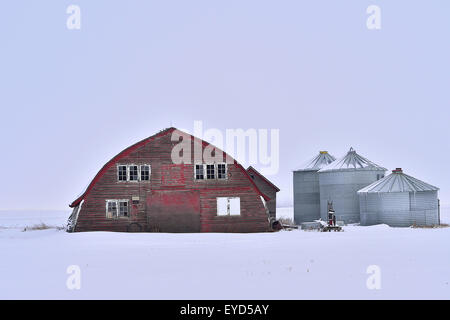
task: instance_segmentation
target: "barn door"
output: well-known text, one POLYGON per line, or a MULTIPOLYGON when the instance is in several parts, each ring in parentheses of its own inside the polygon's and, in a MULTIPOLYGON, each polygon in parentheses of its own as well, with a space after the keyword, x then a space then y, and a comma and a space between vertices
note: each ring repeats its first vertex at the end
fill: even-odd
POLYGON ((199 191, 171 190, 153 190, 147 198, 146 208, 148 225, 149 231, 158 232, 200 232, 200 200, 199 191))

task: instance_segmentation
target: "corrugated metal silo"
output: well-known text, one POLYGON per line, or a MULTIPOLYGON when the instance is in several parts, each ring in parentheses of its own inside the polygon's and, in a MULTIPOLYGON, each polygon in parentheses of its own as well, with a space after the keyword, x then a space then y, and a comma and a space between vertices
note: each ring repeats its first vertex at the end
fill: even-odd
POLYGON ((437 192, 440 189, 403 173, 402 168, 397 168, 391 174, 380 180, 358 191, 360 201, 361 219, 361 225, 370 225, 382 223, 398 227, 405 227, 413 225, 424 226, 439 225, 438 203, 437 192))
POLYGON ((357 191, 366 186, 384 177, 386 169, 378 165, 356 153, 357 152, 351 147, 347 154, 343 157, 335 161, 318 171, 319 175, 320 203, 320 212, 322 220, 326 220, 327 214, 328 202, 332 201, 336 216, 336 219, 345 223, 356 223, 360 221, 360 215, 359 200, 357 191))
POLYGON ((320 151, 320 153, 312 159, 297 169, 293 173, 294 205, 294 221, 298 224, 305 222, 310 222, 320 218, 320 205, 319 184, 318 171, 335 160, 335 158, 326 151, 320 151))

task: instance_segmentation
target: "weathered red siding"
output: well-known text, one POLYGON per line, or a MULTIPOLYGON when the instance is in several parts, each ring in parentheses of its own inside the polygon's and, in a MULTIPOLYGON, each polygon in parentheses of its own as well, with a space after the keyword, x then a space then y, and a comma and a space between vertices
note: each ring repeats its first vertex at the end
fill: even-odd
POLYGON ((254 181, 257 186, 261 192, 268 196, 271 199, 267 201, 267 205, 271 218, 276 219, 276 193, 280 190, 266 179, 262 177, 260 173, 251 167, 247 169, 250 176, 254 181))
MULTIPOLYGON (((268 216, 260 198, 261 192, 251 180, 242 166, 236 163, 228 164, 228 180, 194 180, 194 164, 173 164, 171 157, 172 148, 176 143, 171 141, 171 129, 165 134, 157 135, 141 142, 129 151, 121 153, 106 165, 96 177, 85 194, 74 202, 73 206, 79 205, 80 200, 84 200, 78 216, 77 223, 74 231, 126 231, 133 222, 140 225, 143 231, 195 232, 195 222, 185 221, 181 218, 176 218, 182 210, 180 206, 171 204, 157 212, 155 208, 166 201, 176 201, 177 197, 175 192, 161 201, 161 196, 170 191, 191 192, 193 196, 188 196, 184 193, 178 193, 183 201, 190 201, 198 195, 198 204, 199 232, 260 232, 269 231, 268 216), (151 170, 150 181, 128 182, 119 182, 117 178, 117 164, 151 164, 151 170), (217 216, 217 197, 223 196, 240 197, 241 209, 241 216, 217 216), (128 199, 130 206, 130 216, 113 219, 106 218, 106 199, 128 199), (158 215, 164 222, 164 228, 159 230, 154 218, 158 215), (132 197, 139 197, 139 203, 132 205, 132 197), (155 204, 155 197, 159 197, 159 203, 155 204)), ((185 212, 195 218, 195 212, 191 208, 185 212)))

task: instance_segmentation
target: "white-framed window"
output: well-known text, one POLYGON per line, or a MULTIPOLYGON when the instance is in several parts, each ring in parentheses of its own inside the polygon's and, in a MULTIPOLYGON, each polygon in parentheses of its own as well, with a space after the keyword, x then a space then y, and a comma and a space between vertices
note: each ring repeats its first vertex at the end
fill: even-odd
POLYGON ((217 179, 226 179, 227 177, 227 167, 226 163, 218 163, 217 166, 217 179))
POLYGON ((150 179, 150 165, 140 165, 140 175, 141 181, 149 181, 150 179))
POLYGON ((110 200, 106 200, 106 217, 111 219, 121 217, 129 217, 129 201, 125 199, 123 200, 119 200, 114 199, 110 200))
POLYGON ((118 181, 127 181, 127 166, 125 165, 118 165, 117 169, 118 171, 118 181))
POLYGON ((206 164, 206 179, 209 180, 215 179, 215 164, 206 164))
POLYGON ((195 164, 195 173, 194 173, 196 181, 197 180, 203 180, 205 177, 204 169, 204 165, 202 164, 195 164))
POLYGON ((128 200, 118 200, 119 208, 118 216, 121 217, 128 217, 129 215, 129 209, 128 200))
POLYGON ((223 216, 240 215, 240 198, 238 197, 217 197, 217 215, 219 216, 223 216))
POLYGON ((106 200, 106 217, 109 218, 113 218, 117 217, 118 208, 117 207, 117 201, 115 200, 106 200))
POLYGON ((129 174, 129 181, 139 181, 139 170, 137 165, 130 165, 128 166, 129 174))
POLYGON ((121 164, 117 166, 117 173, 118 181, 129 181, 133 182, 142 181, 150 181, 151 170, 151 166, 147 164, 139 165, 132 164, 126 165, 121 164))
POLYGON ((226 163, 218 163, 216 164, 195 164, 194 169, 194 176, 195 180, 215 180, 213 179, 223 180, 227 179, 227 167, 226 163))

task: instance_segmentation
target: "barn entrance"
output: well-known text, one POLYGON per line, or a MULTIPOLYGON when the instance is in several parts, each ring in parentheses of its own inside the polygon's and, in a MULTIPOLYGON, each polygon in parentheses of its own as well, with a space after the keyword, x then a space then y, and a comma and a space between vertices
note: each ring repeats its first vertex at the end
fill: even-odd
POLYGON ((200 232, 200 196, 198 190, 153 190, 147 198, 146 209, 148 227, 148 231, 153 232, 200 232))

